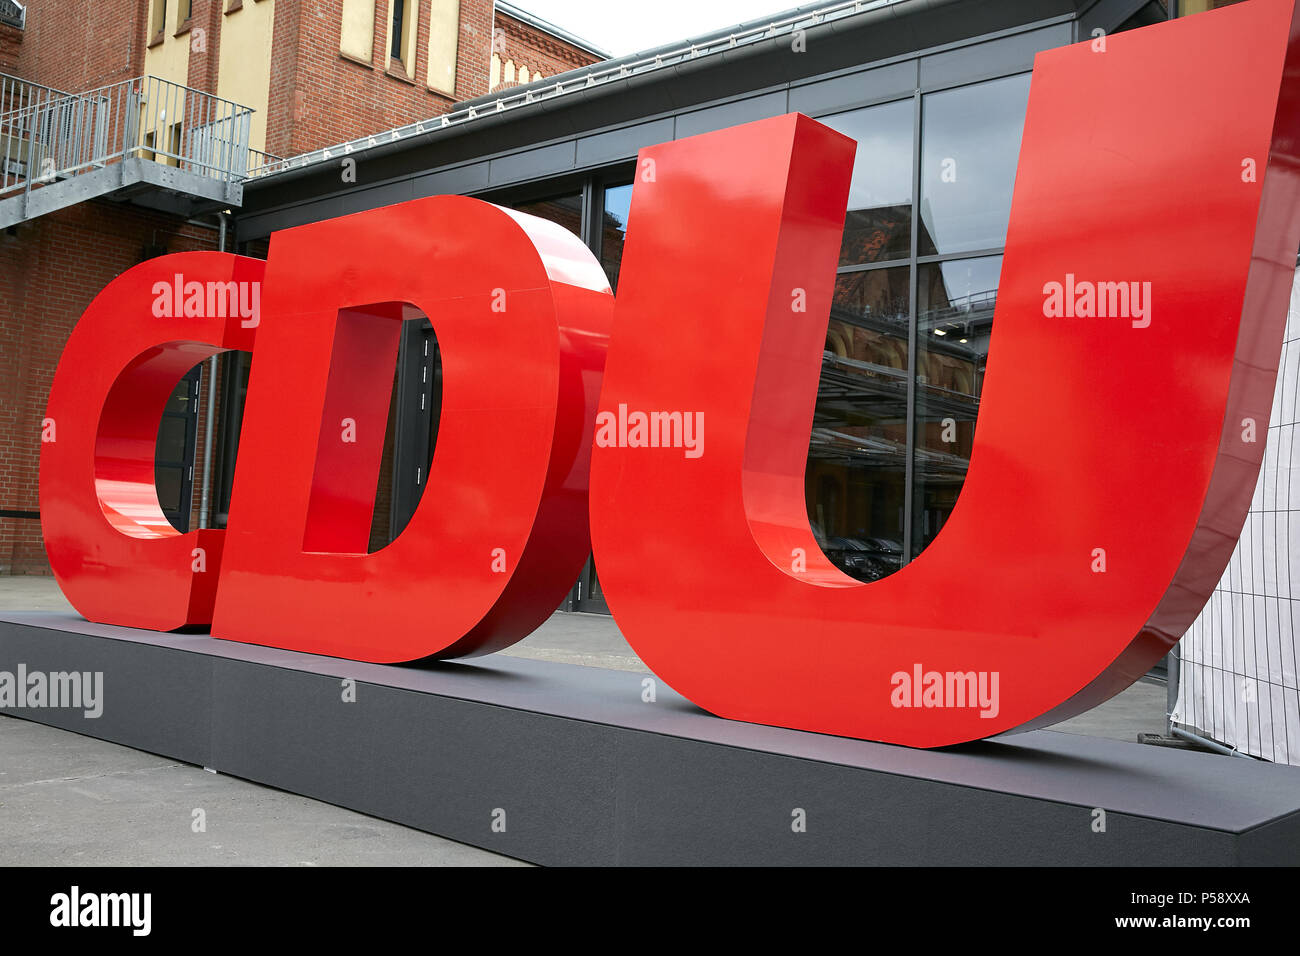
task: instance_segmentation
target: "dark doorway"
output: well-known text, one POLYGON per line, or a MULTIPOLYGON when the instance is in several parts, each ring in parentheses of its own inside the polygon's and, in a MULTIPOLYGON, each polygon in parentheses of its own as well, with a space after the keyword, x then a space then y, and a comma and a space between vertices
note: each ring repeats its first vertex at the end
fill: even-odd
POLYGON ((160 506, 169 523, 179 532, 186 533, 190 528, 193 488, 193 467, 196 445, 198 417, 198 400, 202 366, 198 365, 180 379, 167 402, 160 421, 155 453, 155 484, 160 506))
POLYGON ((393 450, 392 502, 390 512, 389 541, 395 539, 408 524, 418 505, 429 473, 436 441, 442 393, 442 369, 438 344, 431 322, 426 318, 404 322, 399 346, 393 450))

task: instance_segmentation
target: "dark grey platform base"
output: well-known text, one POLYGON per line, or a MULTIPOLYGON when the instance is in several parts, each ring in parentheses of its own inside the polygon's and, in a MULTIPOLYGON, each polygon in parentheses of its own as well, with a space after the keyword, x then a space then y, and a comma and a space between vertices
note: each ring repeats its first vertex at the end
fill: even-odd
POLYGON ((2 712, 149 751, 329 802, 526 860, 547 864, 1115 864, 1160 865, 1294 864, 1300 861, 1300 773, 1298 769, 1051 732, 1035 732, 942 751, 920 751, 720 720, 698 710, 659 682, 656 703, 643 702, 644 675, 505 657, 419 667, 366 665, 185 635, 169 635, 91 624, 66 614, 0 611, 0 671, 102 671, 104 712, 92 720, 76 709, 6 709, 2 712), (355 702, 344 702, 344 679, 356 681, 355 702), (1105 810, 1105 832, 1095 831, 1096 809, 1105 810), (804 833, 792 826, 800 809, 807 821, 804 833))

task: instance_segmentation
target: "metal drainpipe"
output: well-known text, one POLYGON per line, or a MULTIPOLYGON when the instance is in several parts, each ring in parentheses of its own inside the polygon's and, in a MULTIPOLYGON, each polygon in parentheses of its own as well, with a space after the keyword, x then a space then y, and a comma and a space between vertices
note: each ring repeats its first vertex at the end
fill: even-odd
MULTIPOLYGON (((217 357, 215 353, 208 361, 207 418, 205 425, 199 524, 200 529, 208 527, 210 496, 209 491, 213 457, 214 423, 213 411, 215 407, 217 388, 217 357)), ((225 252, 227 228, 226 214, 218 213, 219 234, 218 239, 218 252, 225 252)))

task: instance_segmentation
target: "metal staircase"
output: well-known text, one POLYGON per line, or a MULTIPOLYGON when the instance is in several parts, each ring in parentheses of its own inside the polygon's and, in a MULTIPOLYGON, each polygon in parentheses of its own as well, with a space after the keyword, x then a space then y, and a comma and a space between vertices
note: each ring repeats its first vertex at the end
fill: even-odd
POLYGON ((139 77, 80 93, 68 93, 0 73, 0 228, 8 227, 98 196, 186 216, 241 203, 243 180, 248 174, 251 110, 222 98, 152 76, 139 77))

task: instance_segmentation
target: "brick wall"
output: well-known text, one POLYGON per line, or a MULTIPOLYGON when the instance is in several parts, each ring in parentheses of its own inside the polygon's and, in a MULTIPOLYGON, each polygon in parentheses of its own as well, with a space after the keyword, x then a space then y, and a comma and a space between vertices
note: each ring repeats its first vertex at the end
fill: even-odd
MULTIPOLYGON (((26 30, 0 27, 0 71, 68 92, 85 90, 130 78, 142 73, 147 0, 27 0, 26 30)), ((199 2, 219 2, 215 0, 196 0, 196 7, 199 2)))
MULTIPOLYGON (((174 252, 216 248, 216 231, 125 205, 91 201, 0 233, 0 513, 37 511, 40 426, 55 365, 69 333, 90 300, 115 277, 140 260, 146 247, 174 252)), ((374 48, 371 63, 360 63, 339 53, 343 0, 283 0, 275 5, 267 150, 284 157, 447 112, 457 102, 487 93, 494 24, 492 0, 461 0, 454 97, 428 87, 429 8, 420 3, 413 77, 406 77, 399 64, 384 68, 389 0, 376 1, 374 48)), ((0 26, 0 71, 68 91, 80 91, 142 74, 148 0, 29 0, 26 31, 0 26)), ((592 62, 594 57, 503 14, 499 47, 530 69, 548 75, 592 62)), ((48 573, 37 520, 0 516, 0 573, 48 573)), ((204 50, 190 48, 188 84, 197 88, 215 90, 223 0, 194 0, 189 30, 203 29, 204 50)), ((390 447, 376 505, 374 547, 387 534, 390 447)), ((192 526, 196 528, 207 386, 202 384, 192 526)))
POLYGON ((218 89, 219 55, 223 9, 229 0, 192 0, 191 18, 178 26, 177 34, 186 33, 190 38, 190 48, 186 86, 214 93, 218 89))
POLYGON ((0 24, 0 72, 16 76, 20 71, 22 61, 24 32, 7 24, 0 24))
POLYGON ((455 102, 486 93, 491 42, 492 0, 461 0, 455 96, 449 96, 427 85, 428 63, 429 5, 420 3, 413 77, 407 77, 397 60, 385 67, 389 0, 376 0, 372 60, 367 64, 343 55, 339 50, 343 0, 303 0, 299 3, 278 3, 275 12, 267 150, 275 155, 290 156, 448 112, 455 102))
MULTIPOLYGON (((493 0, 461 0, 455 93, 452 97, 427 86, 429 5, 420 4, 414 77, 406 77, 399 63, 385 69, 385 50, 390 0, 375 0, 375 44, 370 64, 362 64, 339 52, 343 0, 283 0, 275 7, 268 151, 288 156, 448 112, 454 103, 486 94, 494 33, 493 0)), ((64 90, 80 91, 142 74, 149 0, 29 0, 26 31, 0 25, 0 71, 64 90)), ((597 57, 504 13, 495 14, 496 50, 501 59, 549 76, 596 62, 597 57)), ((216 86, 222 7, 229 0, 194 0, 189 29, 203 28, 203 50, 190 50, 188 85, 213 92, 216 86)))
MULTIPOLYGON (((103 202, 87 202, 0 233, 0 511, 36 511, 38 507, 38 473, 41 425, 54 369, 70 331, 92 298, 112 279, 141 260, 145 247, 163 247, 169 252, 214 249, 216 232, 169 217, 103 202)), ((0 573, 48 573, 37 520, 0 518, 0 573)))
MULTIPOLYGON (((599 62, 600 58, 521 21, 501 11, 496 11, 496 40, 494 50, 503 65, 510 60, 516 72, 522 67, 529 71, 529 82, 533 80, 533 74, 540 73, 543 78, 599 62)), ((518 84, 503 78, 494 89, 504 88, 518 84)))

